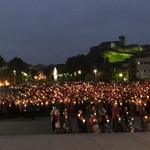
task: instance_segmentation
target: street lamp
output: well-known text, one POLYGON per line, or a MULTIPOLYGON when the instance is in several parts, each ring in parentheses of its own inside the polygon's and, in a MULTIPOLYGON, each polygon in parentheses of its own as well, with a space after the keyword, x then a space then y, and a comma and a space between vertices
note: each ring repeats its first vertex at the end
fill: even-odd
POLYGON ((14 75, 14 84, 16 84, 16 70, 13 71, 14 75))
POLYGON ((78 70, 79 78, 79 82, 81 79, 81 72, 82 74, 81 70, 78 70))
POLYGON ((95 81, 96 81, 97 69, 93 69, 95 70, 93 71, 95 75, 95 81))
POLYGON ((81 74, 81 70, 78 70, 78 74, 80 75, 81 74))
POLYGON ((123 76, 123 74, 121 73, 119 73, 119 77, 122 78, 123 76))

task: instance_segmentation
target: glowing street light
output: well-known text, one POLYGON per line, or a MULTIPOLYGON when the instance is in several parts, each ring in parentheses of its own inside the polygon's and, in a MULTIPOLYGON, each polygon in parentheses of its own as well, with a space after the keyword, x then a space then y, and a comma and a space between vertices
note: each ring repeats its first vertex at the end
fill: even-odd
POLYGON ((93 72, 96 74, 97 72, 97 70, 95 68, 93 72))
POLYGON ((95 75, 95 81, 96 81, 97 69, 93 69, 95 70, 93 71, 95 75))
POLYGON ((78 74, 80 75, 81 74, 81 70, 78 70, 78 74))
POLYGON ((121 73, 119 73, 119 77, 122 78, 123 76, 123 74, 121 73))
POLYGON ((13 70, 14 78, 14 84, 16 84, 16 70, 13 70))
POLYGON ((79 77, 78 78, 79 82, 81 79, 81 72, 82 74, 81 70, 78 70, 79 77))

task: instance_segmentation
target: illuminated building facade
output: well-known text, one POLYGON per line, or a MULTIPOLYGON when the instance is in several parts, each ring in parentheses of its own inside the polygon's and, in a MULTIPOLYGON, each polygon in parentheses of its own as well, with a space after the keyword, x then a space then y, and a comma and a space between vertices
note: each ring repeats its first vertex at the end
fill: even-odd
POLYGON ((135 59, 137 66, 137 77, 140 79, 150 79, 150 57, 146 58, 136 58, 136 61, 135 59))

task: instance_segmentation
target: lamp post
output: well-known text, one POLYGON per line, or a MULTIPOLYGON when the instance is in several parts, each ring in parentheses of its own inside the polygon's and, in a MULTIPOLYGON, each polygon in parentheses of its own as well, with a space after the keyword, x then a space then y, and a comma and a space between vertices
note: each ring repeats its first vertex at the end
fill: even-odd
POLYGON ((95 81, 96 81, 97 69, 93 69, 95 70, 93 71, 95 75, 95 81))
POLYGON ((119 73, 119 77, 122 78, 123 76, 123 74, 121 73, 119 73))
POLYGON ((81 70, 78 70, 78 74, 80 75, 81 74, 81 70))
POLYGON ((78 70, 79 78, 80 81, 81 79, 81 72, 82 74, 81 70, 78 70))
POLYGON ((123 79, 123 73, 119 73, 119 81, 121 81, 122 83, 123 79))
POLYGON ((14 75, 14 84, 16 84, 16 70, 13 71, 14 75))

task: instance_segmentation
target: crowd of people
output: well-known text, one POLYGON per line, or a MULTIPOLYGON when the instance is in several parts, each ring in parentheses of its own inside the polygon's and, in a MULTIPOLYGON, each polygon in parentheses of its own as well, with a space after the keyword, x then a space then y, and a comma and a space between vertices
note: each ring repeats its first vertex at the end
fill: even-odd
MULTIPOLYGON (((87 128, 86 124, 84 129, 82 125, 82 130, 80 126, 82 119, 82 124, 85 123, 92 124, 92 119, 99 124, 100 130, 104 130, 104 121, 111 119, 114 124, 116 118, 125 117, 126 112, 130 116, 150 114, 150 85, 148 81, 146 82, 120 83, 115 83, 93 82, 71 82, 65 83, 45 84, 47 83, 28 84, 20 86, 12 86, 8 88, 6 93, 0 95, 0 116, 2 119, 9 118, 32 118, 34 121, 34 117, 41 115, 41 116, 50 115, 50 113, 53 109, 53 107, 57 108, 57 118, 65 118, 63 115, 65 108, 67 111, 67 116, 76 117, 78 121, 79 132, 85 132, 92 129, 85 129, 87 128), (80 117, 78 116, 80 113, 80 117)), ((113 123, 113 129, 115 126, 113 123)), ((54 125, 53 128, 54 131, 54 125)))

